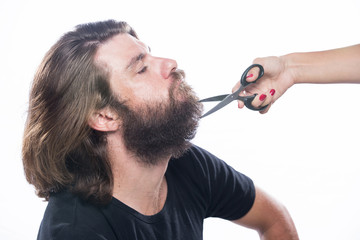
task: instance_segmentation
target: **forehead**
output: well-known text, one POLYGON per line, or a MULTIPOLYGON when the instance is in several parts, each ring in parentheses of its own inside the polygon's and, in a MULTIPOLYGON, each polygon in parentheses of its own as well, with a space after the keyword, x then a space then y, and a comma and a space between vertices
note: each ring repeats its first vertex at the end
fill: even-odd
POLYGON ((132 36, 126 33, 122 33, 115 36, 110 39, 101 45, 99 47, 95 56, 95 61, 113 70, 115 69, 119 70, 124 71, 127 65, 132 58, 140 53, 144 53, 147 49, 146 45, 139 40, 132 36))

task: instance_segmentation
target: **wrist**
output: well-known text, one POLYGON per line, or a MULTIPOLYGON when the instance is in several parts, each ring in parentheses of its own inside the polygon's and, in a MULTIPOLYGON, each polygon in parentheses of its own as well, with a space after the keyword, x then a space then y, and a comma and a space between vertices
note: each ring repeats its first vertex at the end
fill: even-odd
POLYGON ((301 76, 300 75, 301 73, 300 68, 301 68, 299 64, 296 62, 296 58, 297 58, 295 53, 291 53, 291 54, 284 55, 279 57, 280 61, 283 65, 284 71, 284 73, 286 76, 285 80, 286 78, 288 88, 289 88, 295 84, 300 83, 301 76))

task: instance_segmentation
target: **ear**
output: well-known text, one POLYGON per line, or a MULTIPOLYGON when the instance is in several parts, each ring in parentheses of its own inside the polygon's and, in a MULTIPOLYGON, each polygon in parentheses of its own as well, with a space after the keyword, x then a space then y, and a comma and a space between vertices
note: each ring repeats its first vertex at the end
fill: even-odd
POLYGON ((107 108, 106 108, 99 110, 92 113, 88 121, 89 126, 94 129, 99 131, 106 132, 115 131, 119 129, 119 125, 118 115, 114 113, 114 112, 107 108))

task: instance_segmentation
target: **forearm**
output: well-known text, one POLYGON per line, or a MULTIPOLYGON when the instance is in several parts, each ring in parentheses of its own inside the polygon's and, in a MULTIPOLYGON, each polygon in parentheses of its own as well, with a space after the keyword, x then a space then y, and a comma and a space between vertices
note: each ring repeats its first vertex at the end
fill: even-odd
POLYGON ((294 83, 360 83, 360 44, 358 45, 325 51, 301 53, 293 53, 281 57, 285 64, 287 69, 292 72, 294 83))

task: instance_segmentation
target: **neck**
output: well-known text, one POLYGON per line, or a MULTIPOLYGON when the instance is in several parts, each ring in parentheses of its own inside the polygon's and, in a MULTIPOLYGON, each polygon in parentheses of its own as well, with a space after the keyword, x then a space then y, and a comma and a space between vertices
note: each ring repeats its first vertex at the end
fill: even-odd
POLYGON ((117 138, 110 135, 108 138, 108 145, 109 157, 111 161, 114 180, 113 196, 125 204, 139 212, 145 215, 152 215, 158 213, 162 208, 165 203, 167 192, 167 186, 165 176, 165 174, 170 156, 165 159, 162 159, 158 165, 147 165, 142 163, 134 154, 129 152, 124 146, 122 141, 117 138))

